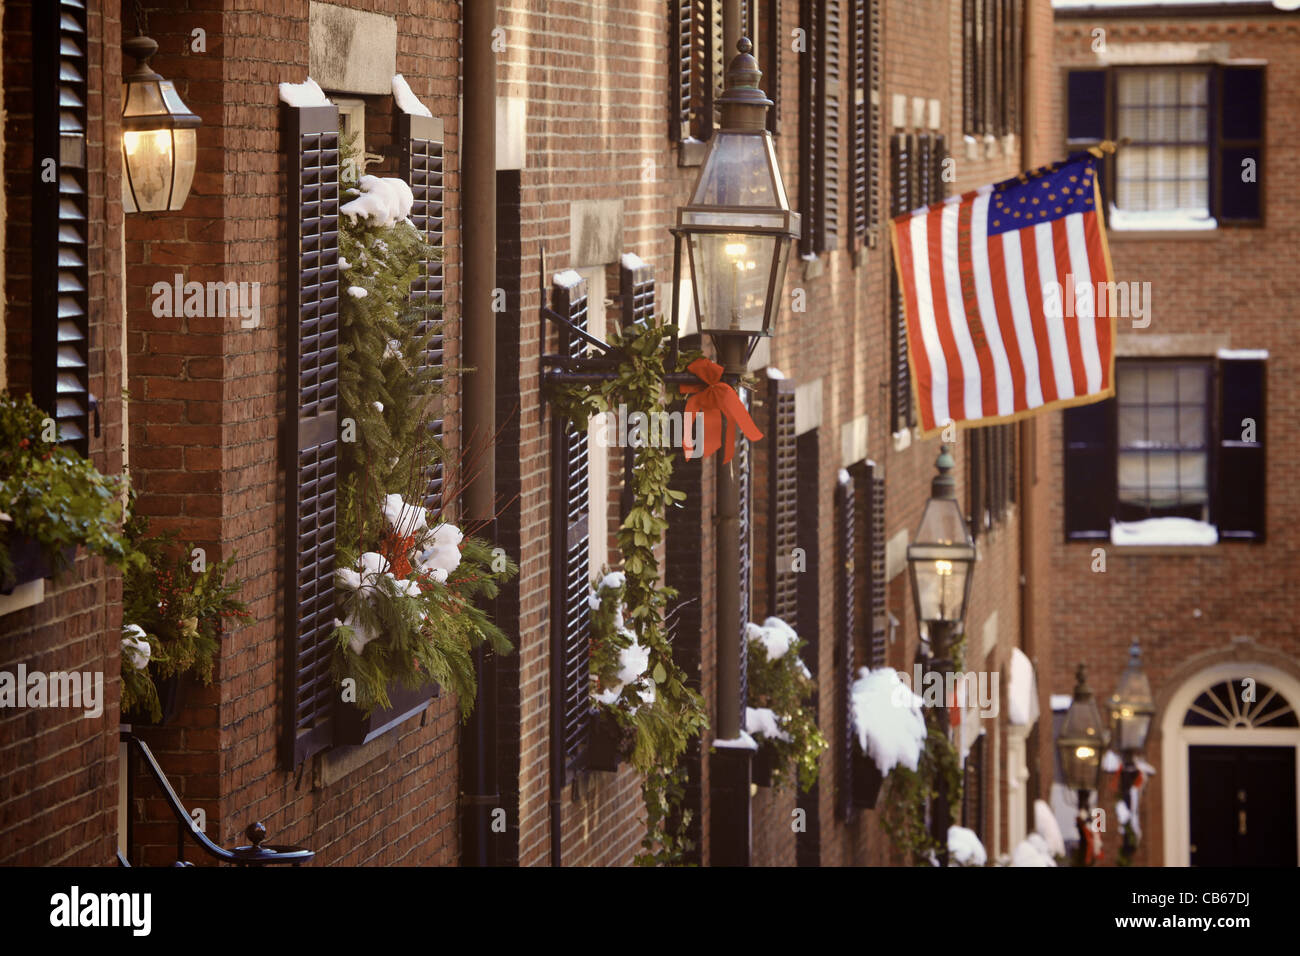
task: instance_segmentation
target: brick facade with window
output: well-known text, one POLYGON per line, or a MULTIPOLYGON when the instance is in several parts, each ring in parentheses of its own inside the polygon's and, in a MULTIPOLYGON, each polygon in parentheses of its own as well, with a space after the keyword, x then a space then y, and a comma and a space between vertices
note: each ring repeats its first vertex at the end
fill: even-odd
MULTIPOLYGON (((1283 438, 1297 417, 1291 386, 1298 372, 1292 307, 1300 292, 1293 264, 1298 200, 1286 186, 1296 172, 1298 15, 1255 8, 1253 16, 1171 10, 1167 16, 1056 13, 1056 87, 1066 99, 1055 133, 1062 142, 1110 129, 1135 140, 1107 162, 1114 168, 1102 193, 1131 215, 1107 224, 1116 281, 1150 283, 1150 326, 1118 320, 1117 399, 1054 416, 1036 459, 1041 481, 1056 490, 1044 515, 1048 588, 1034 594, 1039 620, 1053 620, 1057 649, 1049 673, 1052 693, 1068 693, 1077 661, 1089 661, 1089 682, 1100 697, 1113 691, 1132 639, 1139 638, 1158 708, 1145 754, 1157 770, 1142 796, 1143 839, 1136 863, 1169 864, 1188 849, 1167 842, 1164 825, 1183 810, 1167 804, 1165 789, 1179 772, 1165 761, 1162 728, 1168 704, 1201 669, 1229 661, 1249 675, 1268 665, 1296 676, 1297 639, 1286 598, 1294 584, 1286 532, 1300 514, 1300 500, 1290 479, 1297 453, 1283 438), (1217 533, 1218 543, 1205 546, 1124 546, 1112 543, 1110 520, 1190 518, 1217 533), (1105 550, 1105 574, 1094 571, 1098 547, 1105 550), (1094 52, 1096 30, 1104 30, 1105 54, 1094 52), (1214 228, 1187 228, 1209 212, 1214 228), (1242 161, 1254 159, 1251 182, 1242 161)), ((1106 832, 1106 860, 1115 859, 1115 827, 1106 832)), ((1108 781, 1101 805, 1112 811, 1116 787, 1108 781)))

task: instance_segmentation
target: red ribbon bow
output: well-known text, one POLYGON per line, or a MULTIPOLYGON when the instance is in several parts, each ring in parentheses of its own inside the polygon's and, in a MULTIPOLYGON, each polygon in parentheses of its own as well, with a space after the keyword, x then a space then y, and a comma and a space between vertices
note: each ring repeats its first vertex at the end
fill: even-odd
MULTIPOLYGON (((680 385, 681 393, 690 395, 685 406, 687 415, 702 415, 704 422, 703 450, 702 457, 708 457, 722 447, 722 419, 726 418, 726 441, 723 462, 730 462, 734 452, 736 437, 735 433, 737 424, 745 436, 754 442, 763 437, 734 389, 722 381, 723 367, 705 358, 700 358, 689 364, 688 369, 706 384, 700 385, 680 385)), ((693 448, 691 427, 683 427, 683 444, 686 456, 690 459, 693 448)))

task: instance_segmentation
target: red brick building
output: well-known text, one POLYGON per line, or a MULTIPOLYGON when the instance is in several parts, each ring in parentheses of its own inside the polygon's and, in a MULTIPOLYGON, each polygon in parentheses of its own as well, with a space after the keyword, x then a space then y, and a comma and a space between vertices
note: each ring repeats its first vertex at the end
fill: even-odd
MULTIPOLYGON (((1049 110, 1057 142, 1127 137, 1131 140, 1111 161, 1109 243, 1116 279, 1149 291, 1144 313, 1119 318, 1116 399, 1055 418, 1036 465, 1055 493, 1044 516, 1040 554, 1047 584, 1034 598, 1055 631, 1050 683, 1054 694, 1069 693, 1076 663, 1087 662, 1092 690, 1109 696, 1126 662, 1129 643, 1138 638, 1157 706, 1145 754, 1157 773, 1142 789, 1143 840, 1136 861, 1153 865, 1296 865, 1297 643, 1284 598, 1295 579, 1287 530, 1299 506, 1289 475, 1296 456, 1283 437, 1294 419, 1295 332, 1287 316, 1300 291, 1291 263, 1295 243, 1294 198, 1287 186, 1296 159, 1295 56, 1300 17, 1268 3, 1178 4, 1087 4, 1055 3, 1057 73, 1050 85, 1062 98, 1063 110, 1049 110)), ((1100 806, 1113 814, 1117 787, 1108 778, 1100 806)), ((1107 832, 1109 859, 1119 827, 1112 822, 1107 832)))
MULTIPOLYGON (((636 772, 592 770, 587 758, 584 604, 590 573, 615 564, 622 449, 576 469, 543 390, 543 357, 559 344, 540 307, 580 311, 599 337, 652 294, 657 314, 671 311, 674 209, 686 201, 716 123, 713 101, 724 67, 721 2, 529 3, 501 0, 490 40, 495 100, 495 180, 462 160, 487 125, 469 106, 486 46, 456 2, 291 3, 255 13, 218 0, 177 12, 145 2, 146 30, 160 45, 153 63, 201 118, 194 189, 180 212, 122 215, 120 42, 137 18, 129 4, 98 0, 63 24, 34 20, 32 3, 4 7, 6 385, 18 394, 58 371, 34 360, 35 288, 58 280, 30 250, 33 222, 52 214, 33 178, 48 123, 33 64, 72 35, 85 51, 85 192, 89 391, 100 398, 89 454, 105 473, 129 469, 142 512, 221 557, 235 554, 252 618, 224 638, 212 687, 188 686, 181 712, 164 727, 139 728, 187 809, 203 808, 212 840, 231 847, 253 820, 264 820, 275 841, 313 848, 317 864, 620 865, 633 859, 645 817, 636 772), (485 666, 477 713, 463 728, 451 696, 417 698, 368 731, 344 728, 323 672, 318 600, 329 601, 333 568, 310 563, 303 542, 330 540, 304 474, 329 456, 329 438, 309 447, 309 413, 291 367, 305 355, 303 325, 332 309, 309 247, 332 208, 338 132, 362 133, 370 171, 412 179, 421 228, 445 253, 425 288, 446 307, 445 363, 467 363, 467 329, 495 327, 495 364, 453 379, 442 428, 453 452, 474 442, 474 424, 496 427, 494 540, 521 568, 491 610, 517 650, 485 666), (151 289, 180 275, 187 281, 258 283, 261 318, 156 316, 151 289), (554 509, 587 499, 587 538, 574 548, 553 533, 554 509), (282 106, 276 85, 316 79, 337 109, 282 106), (476 374, 495 376, 494 419, 464 400, 476 374), (392 74, 402 73, 432 118, 408 115, 391 94, 392 74), (495 228, 492 269, 464 251, 487 221, 495 228), (582 277, 577 287, 554 281, 566 269, 582 277)), ((842 865, 899 863, 872 808, 855 805, 847 690, 857 667, 890 665, 910 674, 918 640, 905 564, 940 446, 916 431, 887 230, 889 216, 1059 157, 1062 143, 1051 9, 1045 0, 756 0, 743 6, 770 98, 778 161, 805 230, 788 272, 775 337, 756 352, 754 415, 767 436, 749 448, 746 580, 714 580, 714 462, 678 463, 677 486, 689 494, 663 548, 667 580, 684 598, 674 612, 674 649, 716 716, 715 601, 719 588, 740 587, 749 619, 785 616, 809 642, 821 728, 832 744, 810 795, 753 789, 752 860, 757 865, 842 865), (807 571, 792 572, 784 548, 805 551, 807 571)), ((99 721, 50 710, 0 712, 0 862, 111 863, 116 845, 136 863, 174 860, 175 823, 142 775, 127 806, 117 729, 120 576, 83 556, 75 571, 0 618, 0 668, 104 670, 108 693, 99 721)), ((1014 648, 1049 670, 1063 617, 1045 598, 1044 558, 1063 563, 1054 494, 1055 418, 956 434, 959 499, 975 525, 979 552, 964 668, 1002 678, 994 715, 963 715, 966 797, 953 818, 978 832, 992 856, 1011 851, 1027 832, 1033 797, 1047 794, 1051 735, 1008 720, 1005 687, 1014 648)), ((711 862, 710 732, 687 759, 697 862, 711 862)))

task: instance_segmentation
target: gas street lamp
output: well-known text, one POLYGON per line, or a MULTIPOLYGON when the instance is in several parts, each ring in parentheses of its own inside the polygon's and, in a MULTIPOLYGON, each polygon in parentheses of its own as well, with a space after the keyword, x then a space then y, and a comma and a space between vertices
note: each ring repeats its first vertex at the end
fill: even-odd
MULTIPOLYGON (((937 474, 932 481, 932 494, 926 505, 915 537, 907 552, 917 619, 928 635, 930 654, 924 655, 924 647, 918 648, 918 656, 928 671, 944 676, 953 668, 949 653, 954 639, 961 633, 969 600, 976 550, 965 519, 956 498, 955 463, 948 446, 944 446, 936 461, 937 474)), ((947 835, 951 820, 945 783, 940 778, 936 801, 931 814, 932 833, 939 846, 939 858, 942 865, 948 865, 947 835)), ((945 690, 935 714, 938 726, 946 735, 950 729, 945 690)))
POLYGON ((1092 692, 1086 685, 1086 668, 1081 662, 1077 669, 1073 698, 1057 738, 1057 747, 1066 784, 1076 791, 1078 800, 1077 824, 1080 841, 1077 857, 1077 865, 1086 865, 1087 853, 1090 793, 1098 788, 1102 754, 1108 745, 1108 735, 1092 692))
POLYGON ((1139 775, 1137 757, 1144 749, 1154 711, 1154 704, 1149 681, 1142 668, 1140 646, 1136 638, 1131 645, 1129 662, 1121 676, 1116 690, 1109 700, 1111 722, 1115 746, 1121 751, 1122 765, 1120 776, 1121 797, 1129 811, 1130 824, 1125 827, 1120 853, 1121 863, 1129 862, 1136 847, 1136 808, 1132 791, 1139 775))

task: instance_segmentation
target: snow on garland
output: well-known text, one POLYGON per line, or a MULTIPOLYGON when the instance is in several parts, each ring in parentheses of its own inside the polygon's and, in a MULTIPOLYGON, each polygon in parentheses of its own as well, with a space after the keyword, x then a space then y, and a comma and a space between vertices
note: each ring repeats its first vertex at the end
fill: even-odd
POLYGON ((922 709, 923 700, 911 690, 893 668, 882 667, 874 670, 860 669, 860 677, 852 684, 851 693, 853 726, 863 753, 873 759, 882 775, 887 775, 897 766, 901 765, 912 771, 917 771, 921 754, 927 740, 927 730, 922 709))
POLYGON ((818 777, 820 756, 829 746, 816 723, 816 714, 811 704, 816 685, 800 655, 805 643, 789 625, 779 618, 769 617, 760 625, 750 622, 744 628, 748 657, 748 699, 746 710, 745 732, 773 749, 772 785, 779 789, 793 773, 804 792, 810 789, 818 777))
POLYGON ((987 853, 978 835, 971 829, 955 825, 949 827, 948 836, 949 866, 982 867, 987 864, 987 853))

